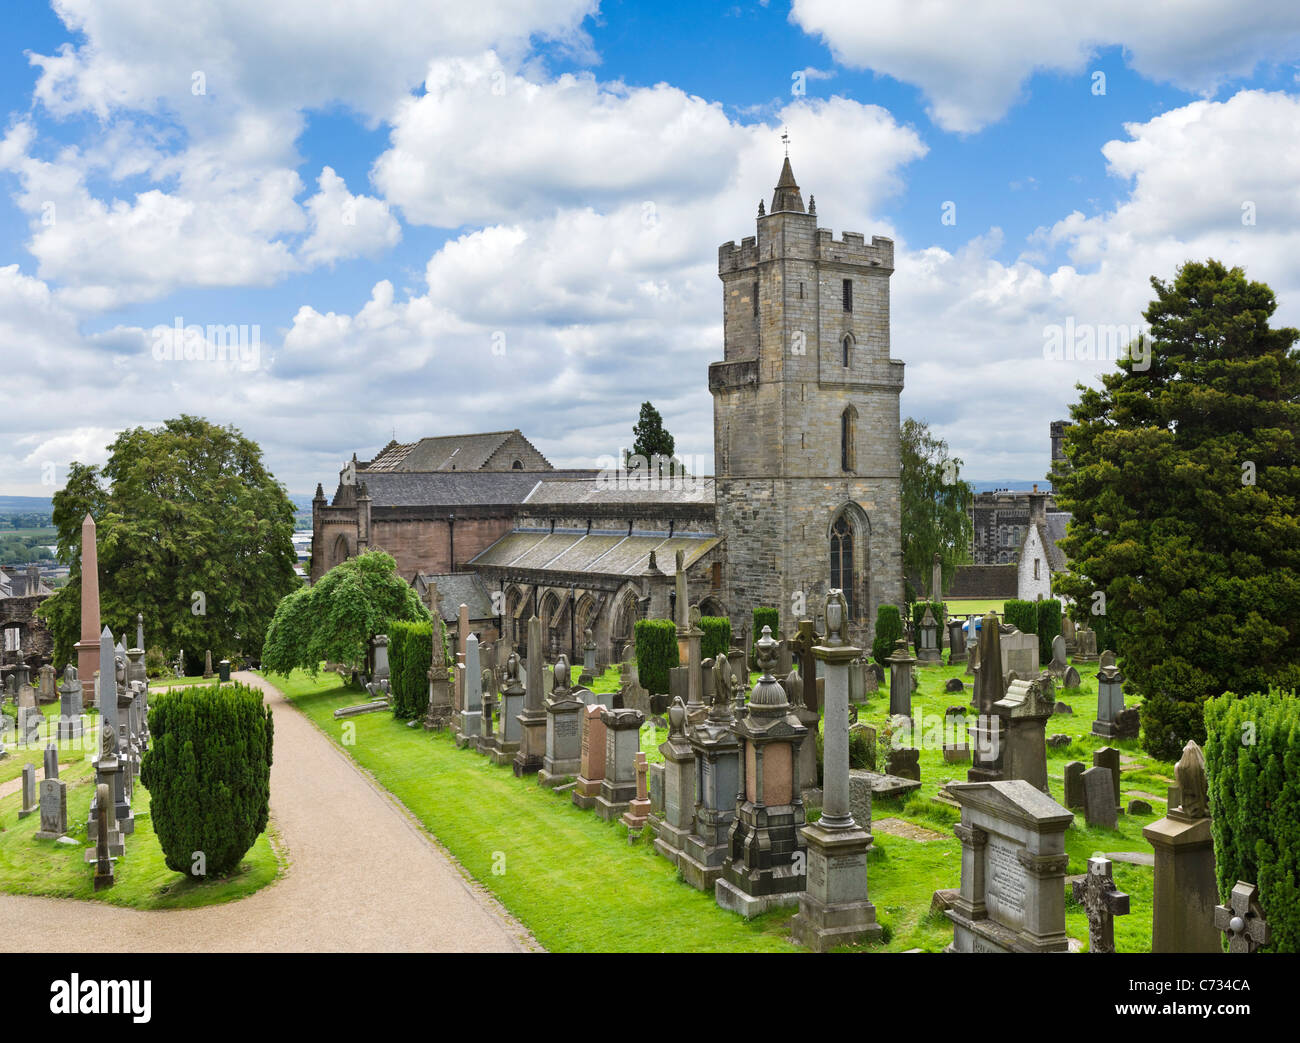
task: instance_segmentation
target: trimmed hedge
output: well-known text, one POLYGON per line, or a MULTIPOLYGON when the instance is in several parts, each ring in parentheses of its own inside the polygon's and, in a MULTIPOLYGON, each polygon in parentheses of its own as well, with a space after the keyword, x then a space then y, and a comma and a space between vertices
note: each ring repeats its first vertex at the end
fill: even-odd
MULTIPOLYGON (((432 623, 396 621, 388 627, 391 705, 394 716, 400 719, 422 719, 428 708, 428 674, 432 659, 432 623)), ((444 625, 438 619, 437 623, 440 628, 444 625)))
POLYGON ((911 608, 913 627, 913 640, 914 650, 919 652, 920 646, 920 625, 928 606, 937 625, 936 638, 936 646, 941 652, 945 646, 943 618, 944 607, 942 602, 933 602, 917 601, 911 608))
POLYGON ((1225 901, 1238 879, 1258 885, 1260 903, 1271 926, 1271 942, 1261 951, 1294 953, 1300 951, 1300 704, 1294 691, 1271 690, 1239 698, 1230 693, 1208 700, 1203 708, 1207 735, 1205 748, 1219 897, 1225 901))
POLYGON ((1024 600, 1014 599, 1004 602, 1004 616, 1002 622, 1013 625, 1022 633, 1037 633, 1038 611, 1036 602, 1024 600))
POLYGON ((891 654, 897 641, 902 637, 903 632, 901 615, 897 606, 887 604, 879 605, 874 631, 872 650, 872 657, 877 663, 884 665, 891 654))
POLYGON ((757 644, 761 637, 763 626, 769 626, 774 640, 780 640, 780 614, 777 608, 762 606, 756 606, 753 610, 753 626, 751 642, 750 670, 758 670, 756 654, 757 644))
POLYGON ((638 621, 635 625, 635 649, 639 683, 652 694, 666 694, 669 690, 669 669, 679 666, 679 657, 675 622, 670 620, 651 619, 638 621))
POLYGON ((731 625, 728 617, 720 617, 702 616, 700 620, 700 627, 704 633, 701 643, 701 658, 706 659, 721 655, 725 656, 731 646, 731 625))
POLYGON ((273 719, 260 691, 239 683, 218 686, 187 687, 158 693, 149 709, 150 744, 142 759, 140 780, 150 793, 152 825, 170 870, 194 876, 198 852, 204 856, 206 876, 222 876, 234 871, 267 825, 269 809, 269 782, 273 743, 273 719))
POLYGON ((1052 660, 1052 644, 1055 637, 1061 635, 1061 603, 1055 598, 1047 598, 1036 603, 1036 622, 1040 648, 1040 663, 1045 665, 1052 660))
POLYGON ((1203 716, 1204 699, 1184 701, 1162 693, 1147 694, 1140 705, 1141 745, 1146 752, 1160 760, 1175 762, 1180 758, 1186 742, 1192 740, 1203 746, 1207 738, 1203 716))

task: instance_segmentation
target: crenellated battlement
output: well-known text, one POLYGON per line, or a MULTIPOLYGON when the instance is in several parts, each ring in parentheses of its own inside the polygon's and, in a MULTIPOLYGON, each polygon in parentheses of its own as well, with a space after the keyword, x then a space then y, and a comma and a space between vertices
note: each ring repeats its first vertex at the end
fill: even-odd
POLYGON ((718 258, 718 269, 720 274, 754 266, 758 259, 757 236, 743 237, 739 248, 733 240, 719 247, 718 258))
POLYGON ((862 233, 844 232, 841 240, 834 239, 833 229, 818 228, 816 234, 818 259, 824 262, 863 265, 893 270, 894 244, 891 238, 873 235, 868 245, 862 233))

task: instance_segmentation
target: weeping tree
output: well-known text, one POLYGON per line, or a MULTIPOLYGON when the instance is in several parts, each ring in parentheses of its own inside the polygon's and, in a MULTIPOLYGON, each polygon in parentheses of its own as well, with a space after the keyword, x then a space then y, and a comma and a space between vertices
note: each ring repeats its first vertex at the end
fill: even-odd
POLYGON ((285 675, 297 667, 316 674, 322 661, 359 665, 365 662, 371 638, 396 621, 428 622, 432 617, 414 589, 398 575, 394 558, 383 551, 371 550, 338 564, 310 587, 300 588, 284 598, 275 611, 262 650, 262 666, 268 671, 285 675))
MULTIPOLYGON (((932 435, 926 423, 907 417, 901 425, 901 516, 904 558, 904 576, 919 580, 926 588, 930 584, 934 554, 939 552, 945 586, 951 582, 956 567, 971 561, 972 527, 970 516, 973 487, 959 476, 963 461, 950 455, 946 442, 932 435)), ((930 601, 942 601, 941 592, 929 591, 930 601)))

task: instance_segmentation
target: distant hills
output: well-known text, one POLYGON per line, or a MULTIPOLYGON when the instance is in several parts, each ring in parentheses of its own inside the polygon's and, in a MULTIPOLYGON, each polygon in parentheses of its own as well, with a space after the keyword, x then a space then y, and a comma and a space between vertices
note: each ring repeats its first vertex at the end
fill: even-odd
MULTIPOLYGON (((0 516, 37 513, 51 516, 53 509, 52 498, 23 496, 0 495, 0 516)), ((310 525, 312 493, 301 494, 289 493, 288 497, 295 507, 297 527, 306 527, 310 525)))

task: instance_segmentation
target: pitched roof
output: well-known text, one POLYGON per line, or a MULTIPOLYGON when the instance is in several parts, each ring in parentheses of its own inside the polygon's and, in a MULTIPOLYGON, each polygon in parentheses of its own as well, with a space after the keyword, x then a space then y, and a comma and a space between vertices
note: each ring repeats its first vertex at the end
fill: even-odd
POLYGON ((1065 537, 1068 523, 1072 516, 1069 512, 1048 512, 1045 526, 1040 526, 1040 535, 1043 540, 1050 570, 1054 572, 1067 570, 1068 566, 1068 558, 1058 545, 1058 541, 1065 537))
POLYGON ((359 472, 358 483, 364 483, 374 507, 493 505, 515 505, 521 502, 541 479, 538 473, 517 471, 487 472, 479 471, 409 472, 402 471, 378 472, 359 472))
POLYGON ((604 575, 640 576, 648 570, 650 552, 655 552, 657 568, 666 573, 673 571, 676 551, 684 551, 686 568, 719 544, 721 537, 711 534, 632 533, 558 531, 553 533, 518 528, 502 537, 471 560, 469 565, 505 568, 536 569, 604 575))
POLYGON ((581 504, 598 506, 604 504, 658 504, 701 503, 711 505, 715 503, 714 479, 710 477, 678 479, 666 479, 662 482, 614 481, 593 476, 579 478, 548 480, 539 485, 523 501, 529 505, 552 504, 581 504))
MULTIPOLYGON (((536 448, 516 429, 504 431, 429 437, 416 442, 403 444, 391 441, 368 463, 358 463, 358 471, 370 473, 388 471, 476 471, 482 469, 495 452, 513 438, 523 442, 536 452, 536 448)), ((541 453, 537 455, 549 467, 541 453)))
POLYGON ((459 605, 466 604, 470 620, 494 618, 496 614, 493 610, 490 597, 481 577, 474 573, 436 574, 418 573, 412 583, 423 595, 431 584, 436 587, 438 598, 437 611, 445 623, 457 622, 459 617, 459 605))

